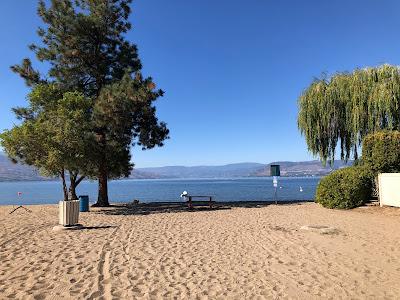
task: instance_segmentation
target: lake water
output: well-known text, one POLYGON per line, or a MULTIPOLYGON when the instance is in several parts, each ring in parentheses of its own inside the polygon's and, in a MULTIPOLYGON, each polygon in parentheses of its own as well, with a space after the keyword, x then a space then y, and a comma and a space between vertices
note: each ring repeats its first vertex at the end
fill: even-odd
MULTIPOLYGON (((189 194, 196 195, 212 195, 216 201, 265 201, 274 199, 274 190, 272 182, 272 178, 268 177, 262 178, 209 179, 192 179, 134 180, 118 180, 109 182, 109 198, 111 202, 129 202, 134 199, 138 199, 142 202, 166 202, 181 201, 180 195, 185 189, 189 194)), ((34 182, 0 182, 0 204, 56 204, 62 197, 61 182, 57 181, 46 182, 42 181, 34 182), (18 192, 23 194, 18 198, 18 192)), ((315 190, 320 179, 319 177, 284 177, 279 179, 278 186, 278 201, 291 200, 314 200, 315 190)), ((77 187, 78 195, 89 195, 91 202, 95 202, 97 195, 97 182, 84 181, 77 187)))

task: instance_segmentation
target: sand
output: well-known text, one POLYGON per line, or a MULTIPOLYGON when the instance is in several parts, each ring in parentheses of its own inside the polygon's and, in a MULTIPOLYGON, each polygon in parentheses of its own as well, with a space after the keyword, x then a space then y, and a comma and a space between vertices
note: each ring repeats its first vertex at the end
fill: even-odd
POLYGON ((52 231, 52 227, 57 224, 57 206, 28 206, 33 212, 29 214, 19 209, 14 215, 7 215, 12 206, 0 206, 0 299, 141 299, 315 299, 342 298, 365 299, 400 298, 400 210, 393 208, 368 207, 347 211, 329 210, 312 203, 298 204, 247 208, 243 207, 208 211, 197 210, 193 212, 182 211, 168 212, 157 210, 149 212, 113 208, 81 214, 80 221, 87 228, 75 231, 52 231), (331 228, 325 232, 319 232, 320 228, 331 228))

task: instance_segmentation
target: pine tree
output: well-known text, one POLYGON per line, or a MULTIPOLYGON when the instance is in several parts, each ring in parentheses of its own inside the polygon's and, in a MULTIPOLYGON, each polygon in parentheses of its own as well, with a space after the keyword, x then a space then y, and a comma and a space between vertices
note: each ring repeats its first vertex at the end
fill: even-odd
MULTIPOLYGON (((159 122, 155 115, 156 111, 153 102, 164 93, 160 90, 156 90, 151 78, 142 79, 140 73, 141 63, 138 57, 136 46, 125 39, 125 35, 131 28, 129 21, 131 0, 51 0, 49 7, 41 0, 38 7, 38 13, 45 25, 37 30, 42 42, 40 45, 33 44, 29 46, 40 62, 50 63, 47 79, 43 79, 28 59, 24 59, 21 65, 12 66, 12 70, 20 74, 29 87, 45 82, 56 82, 62 92, 77 91, 94 101, 93 121, 96 126, 93 130, 96 135, 97 144, 95 148, 95 166, 99 185, 97 206, 109 206, 107 186, 107 178, 115 178, 128 175, 132 167, 129 152, 130 146, 136 143, 147 149, 157 146, 162 146, 169 133, 165 123, 159 122), (129 87, 134 92, 134 105, 129 106, 130 111, 123 111, 119 109, 129 98, 125 99, 117 88, 122 86, 129 87), (119 92, 118 96, 112 95, 111 91, 119 92)), ((15 112, 20 119, 29 119, 29 112, 24 108, 15 108, 15 112)))

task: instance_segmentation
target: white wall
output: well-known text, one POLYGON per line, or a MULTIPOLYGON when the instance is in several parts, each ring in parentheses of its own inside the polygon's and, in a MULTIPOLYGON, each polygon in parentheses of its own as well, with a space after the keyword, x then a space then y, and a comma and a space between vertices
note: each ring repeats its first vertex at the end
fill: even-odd
POLYGON ((379 189, 379 194, 380 206, 386 205, 391 206, 400 207, 400 173, 382 173, 378 175, 379 189))

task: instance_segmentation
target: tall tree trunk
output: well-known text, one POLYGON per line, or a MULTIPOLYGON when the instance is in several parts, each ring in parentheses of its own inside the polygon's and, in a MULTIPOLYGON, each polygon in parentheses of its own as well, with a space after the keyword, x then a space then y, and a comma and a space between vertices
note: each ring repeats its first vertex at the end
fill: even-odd
POLYGON ((102 154, 101 158, 99 162, 98 186, 98 196, 97 203, 93 206, 101 207, 105 207, 111 205, 109 204, 108 195, 108 172, 107 168, 106 147, 106 141, 105 134, 100 132, 99 137, 99 142, 101 146, 101 150, 102 154))
POLYGON ((68 201, 68 192, 66 183, 65 178, 65 174, 63 169, 61 172, 60 170, 60 174, 62 181, 63 189, 64 201, 68 201))
POLYGON ((108 178, 106 169, 101 166, 98 181, 98 199, 96 204, 94 205, 97 206, 102 207, 109 206, 108 193, 108 178))

